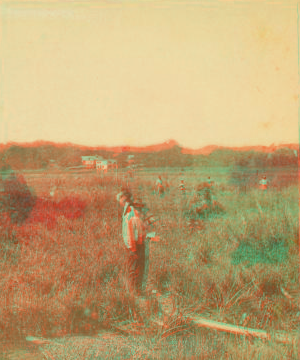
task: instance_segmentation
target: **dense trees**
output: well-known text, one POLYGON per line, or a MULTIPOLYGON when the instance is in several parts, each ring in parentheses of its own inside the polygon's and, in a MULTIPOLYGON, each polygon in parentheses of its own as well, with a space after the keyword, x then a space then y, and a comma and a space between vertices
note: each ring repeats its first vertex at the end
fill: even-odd
MULTIPOLYGON (((120 168, 128 166, 127 156, 134 153, 134 161, 136 165, 151 168, 160 167, 165 167, 218 166, 236 166, 244 168, 255 168, 260 169, 268 167, 297 166, 297 152, 289 147, 280 148, 271 153, 252 151, 237 151, 230 149, 223 148, 217 149, 208 155, 201 154, 197 155, 183 154, 180 146, 176 145, 168 149, 154 152, 132 152, 128 151, 118 154, 114 157, 117 161, 120 168)), ((8 163, 14 170, 29 169, 46 169, 51 167, 54 163, 62 169, 73 166, 81 165, 81 156, 93 154, 102 156, 104 158, 112 158, 115 154, 110 151, 84 148, 73 145, 57 146, 49 144, 43 145, 37 146, 25 146, 13 145, 9 147, 2 147, 0 150, 0 167, 8 163)))

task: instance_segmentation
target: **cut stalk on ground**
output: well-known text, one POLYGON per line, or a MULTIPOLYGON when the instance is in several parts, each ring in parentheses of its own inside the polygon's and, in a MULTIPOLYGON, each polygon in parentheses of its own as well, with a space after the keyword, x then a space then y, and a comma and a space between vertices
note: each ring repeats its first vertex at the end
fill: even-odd
MULTIPOLYGON (((197 326, 219 331, 230 333, 243 336, 250 336, 271 341, 272 340, 279 343, 287 344, 291 344, 297 342, 297 335, 289 333, 282 331, 277 331, 272 334, 264 330, 248 328, 236 325, 229 324, 215 321, 214 320, 206 319, 196 315, 192 316, 183 316, 187 321, 197 326)), ((166 314, 170 315, 171 311, 164 306, 165 305, 162 301, 162 296, 157 297, 162 309, 166 314)))

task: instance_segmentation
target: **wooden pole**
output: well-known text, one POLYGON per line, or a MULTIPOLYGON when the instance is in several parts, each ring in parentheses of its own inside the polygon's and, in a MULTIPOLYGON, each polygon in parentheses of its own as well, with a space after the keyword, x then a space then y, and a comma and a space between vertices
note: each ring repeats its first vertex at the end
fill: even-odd
MULTIPOLYGON (((296 342, 299 335, 295 334, 291 334, 283 331, 277 331, 271 334, 264 330, 248 328, 240 326, 214 321, 215 320, 206 319, 196 315, 192 316, 183 316, 187 321, 197 326, 207 328, 213 330, 230 333, 243 336, 249 336, 256 337, 262 339, 268 340, 272 340, 279 343, 288 344, 292 344, 296 342)), ((174 309, 170 310, 166 309, 163 302, 164 298, 157 294, 158 303, 159 302, 164 313, 168 315, 174 312, 174 309)))
POLYGON ((55 344, 56 345, 63 346, 63 344, 58 343, 52 340, 30 336, 28 336, 27 338, 26 336, 26 341, 28 341, 34 344, 39 345, 55 344))
POLYGON ((238 335, 251 336, 263 339, 269 340, 273 340, 280 343, 289 344, 293 343, 296 339, 296 336, 294 336, 285 332, 274 332, 273 336, 269 333, 263 330, 255 329, 248 328, 235 325, 228 324, 206 319, 196 316, 189 318, 191 322, 200 327, 205 327, 214 330, 232 333, 238 335))

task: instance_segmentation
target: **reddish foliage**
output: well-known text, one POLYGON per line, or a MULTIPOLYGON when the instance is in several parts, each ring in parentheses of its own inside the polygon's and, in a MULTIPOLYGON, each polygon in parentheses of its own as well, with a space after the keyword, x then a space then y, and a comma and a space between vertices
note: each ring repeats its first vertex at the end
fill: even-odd
POLYGON ((36 223, 36 222, 45 224, 46 225, 48 229, 52 229, 55 227, 56 223, 56 219, 57 215, 55 207, 55 203, 52 202, 48 200, 38 199, 29 219, 30 222, 36 223))
POLYGON ((62 216, 68 219, 75 219, 83 217, 86 206, 85 202, 76 197, 66 197, 59 202, 55 202, 47 199, 38 198, 35 205, 27 222, 34 223, 41 223, 46 225, 47 229, 53 229, 56 225, 57 221, 57 217, 62 216))
POLYGON ((63 199, 57 204, 57 205, 56 209, 63 215, 67 218, 70 219, 74 219, 82 217, 84 214, 84 208, 85 210, 87 204, 83 201, 76 197, 67 197, 63 199))

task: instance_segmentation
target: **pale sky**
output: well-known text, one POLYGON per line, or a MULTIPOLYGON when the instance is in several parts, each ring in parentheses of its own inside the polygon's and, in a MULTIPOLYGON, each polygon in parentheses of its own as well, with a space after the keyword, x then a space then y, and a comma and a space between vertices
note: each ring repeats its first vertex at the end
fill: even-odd
POLYGON ((185 147, 196 148, 211 144, 232 146, 277 144, 298 141, 298 93, 299 87, 298 64, 297 7, 294 0, 248 2, 224 0, 196 1, 95 1, 88 2, 66 1, 62 3, 48 1, 1 1, 1 35, 0 52, 1 68, 0 99, 0 143, 42 140, 90 145, 150 145, 174 139, 185 147))

